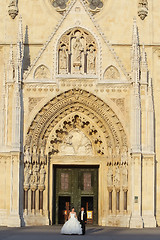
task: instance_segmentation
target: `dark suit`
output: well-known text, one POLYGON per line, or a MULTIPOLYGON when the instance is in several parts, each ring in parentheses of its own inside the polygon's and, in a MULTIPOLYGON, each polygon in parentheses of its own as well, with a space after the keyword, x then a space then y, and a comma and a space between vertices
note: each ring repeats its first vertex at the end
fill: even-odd
POLYGON ((85 224, 87 220, 87 217, 85 211, 83 214, 83 221, 81 218, 81 212, 80 210, 78 217, 78 219, 82 227, 82 233, 84 236, 85 232, 85 224))

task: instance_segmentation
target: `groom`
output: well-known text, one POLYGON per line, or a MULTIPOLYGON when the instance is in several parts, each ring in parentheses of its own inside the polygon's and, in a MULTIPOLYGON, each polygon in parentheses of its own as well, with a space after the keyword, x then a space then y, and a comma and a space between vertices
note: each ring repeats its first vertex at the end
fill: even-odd
POLYGON ((85 224, 87 223, 87 219, 86 214, 84 211, 84 207, 81 207, 81 211, 79 212, 78 219, 81 225, 82 229, 82 235, 86 234, 85 233, 85 224))

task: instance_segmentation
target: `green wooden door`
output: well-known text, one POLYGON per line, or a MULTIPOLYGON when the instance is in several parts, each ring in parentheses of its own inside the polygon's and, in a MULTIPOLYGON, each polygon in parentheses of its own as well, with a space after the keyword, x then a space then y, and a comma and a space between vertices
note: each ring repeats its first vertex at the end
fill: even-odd
POLYGON ((68 167, 54 166, 54 193, 53 210, 54 208, 53 217, 54 217, 53 222, 57 224, 65 222, 65 211, 69 209, 67 207, 69 204, 70 210, 73 206, 78 214, 82 205, 83 205, 86 211, 88 210, 93 212, 93 221, 89 222, 97 225, 98 219, 98 167, 76 167, 66 166, 68 167))

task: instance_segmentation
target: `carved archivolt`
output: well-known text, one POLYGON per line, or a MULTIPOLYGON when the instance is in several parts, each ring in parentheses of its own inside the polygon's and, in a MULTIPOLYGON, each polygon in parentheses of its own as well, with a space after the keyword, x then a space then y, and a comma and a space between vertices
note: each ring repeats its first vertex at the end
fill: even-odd
POLYGON ((104 75, 104 79, 111 80, 118 80, 120 78, 120 74, 116 67, 115 67, 111 65, 111 66, 108 67, 105 71, 104 75))
POLYGON ((37 79, 49 79, 50 77, 50 72, 48 68, 44 65, 39 65, 41 66, 37 67, 36 71, 35 69, 34 78, 37 79))
POLYGON ((58 45, 58 73, 61 74, 65 74, 69 73, 74 74, 96 74, 96 70, 97 50, 97 45, 95 40, 91 34, 85 30, 81 28, 75 28, 65 33, 61 38, 58 45))
MULTIPOLYGON (((37 162, 44 163, 46 160, 46 154, 50 153, 53 154, 62 154, 62 150, 65 146, 61 143, 69 144, 67 137, 67 135, 73 136, 77 135, 80 139, 83 135, 86 143, 86 148, 83 150, 86 155, 88 147, 88 154, 94 153, 100 155, 109 155, 110 152, 112 157, 119 152, 119 160, 122 149, 127 148, 127 138, 123 127, 117 116, 110 108, 110 107, 101 100, 92 94, 86 91, 73 89, 59 95, 43 107, 35 117, 27 133, 25 145, 25 158, 30 162, 36 163, 37 162), (50 144, 50 149, 46 152, 46 144, 51 135, 50 144)), ((78 145, 74 147, 71 141, 72 146, 72 150, 78 148, 78 145)), ((75 155, 80 150, 75 150, 75 155)), ((80 143, 79 148, 82 147, 80 143)))

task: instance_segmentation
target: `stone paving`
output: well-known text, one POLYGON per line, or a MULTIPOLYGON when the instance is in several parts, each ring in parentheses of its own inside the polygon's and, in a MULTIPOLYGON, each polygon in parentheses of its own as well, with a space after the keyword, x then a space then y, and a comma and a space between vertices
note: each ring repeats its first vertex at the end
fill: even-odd
POLYGON ((160 228, 152 229, 136 229, 116 228, 102 227, 98 226, 87 227, 86 235, 82 236, 74 235, 61 235, 60 232, 61 226, 44 226, 42 227, 34 227, 14 228, 0 227, 0 240, 84 240, 137 240, 160 240, 160 228))

